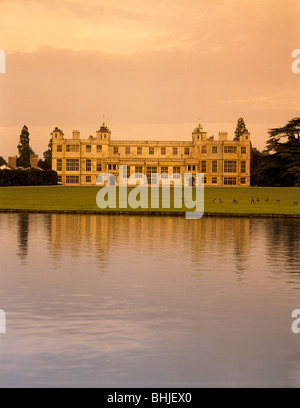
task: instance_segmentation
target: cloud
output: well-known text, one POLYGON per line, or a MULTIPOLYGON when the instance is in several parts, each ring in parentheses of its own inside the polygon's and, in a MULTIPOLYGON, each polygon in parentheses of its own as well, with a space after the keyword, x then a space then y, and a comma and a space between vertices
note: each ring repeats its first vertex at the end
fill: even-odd
MULTIPOLYGON (((179 137, 185 124, 189 126, 201 115, 205 123, 234 123, 242 115, 249 124, 265 123, 269 128, 284 123, 299 112, 299 75, 292 74, 291 51, 299 47, 299 2, 291 0, 202 0, 152 0, 109 0, 56 0, 50 1, 17 0, 13 1, 1 0, 0 29, 1 46, 7 53, 7 74, 0 77, 0 117, 2 128, 21 128, 25 123, 37 129, 48 129, 58 122, 68 127, 94 129, 103 112, 118 126, 140 130, 151 123, 153 137, 160 137, 163 126, 168 126, 169 138, 179 137)), ((149 136, 150 132, 140 138, 149 136)))
POLYGON ((18 0, 14 1, 2 0, 1 5, 1 24, 0 35, 3 40, 3 47, 8 51, 35 51, 41 47, 48 46, 63 49, 67 48, 75 50, 89 49, 109 53, 125 54, 139 52, 164 50, 177 48, 192 49, 196 53, 224 47, 271 46, 275 41, 278 45, 285 43, 287 38, 295 40, 295 30, 299 33, 297 13, 299 4, 292 0, 267 0, 256 2, 245 0, 207 0, 199 2, 198 0, 159 0, 150 1, 142 0, 112 0, 108 2, 103 0, 58 0, 48 1, 18 0))

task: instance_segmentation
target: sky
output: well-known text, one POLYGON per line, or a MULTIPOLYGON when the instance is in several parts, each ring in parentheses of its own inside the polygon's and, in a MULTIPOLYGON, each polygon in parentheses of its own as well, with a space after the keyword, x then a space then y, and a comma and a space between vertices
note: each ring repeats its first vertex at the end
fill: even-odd
POLYGON ((300 48, 300 0, 61 0, 0 0, 0 48, 6 52, 6 74, 0 74, 0 156, 15 155, 20 133, 24 124, 29 127, 31 146, 39 156, 47 149, 51 131, 58 125, 68 138, 74 128, 80 130, 82 139, 94 134, 99 128, 103 115, 112 132, 112 139, 190 140, 192 131, 200 119, 209 136, 217 135, 219 131, 227 131, 232 139, 238 118, 243 117, 251 134, 253 145, 263 150, 268 136, 268 129, 283 125, 292 118, 299 115, 300 87, 300 75, 292 72, 292 51, 300 48))

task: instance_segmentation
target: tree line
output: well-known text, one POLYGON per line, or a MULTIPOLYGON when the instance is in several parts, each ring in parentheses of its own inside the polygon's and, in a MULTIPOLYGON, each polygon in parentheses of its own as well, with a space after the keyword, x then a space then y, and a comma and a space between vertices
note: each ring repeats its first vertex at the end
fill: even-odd
MULTIPOLYGON (((265 149, 261 151, 251 145, 251 186, 281 187, 289 187, 300 186, 300 116, 290 120, 287 124, 282 127, 270 129, 268 133, 269 137, 265 149)), ((234 140, 239 141, 242 134, 248 132, 243 118, 239 118, 237 125, 234 140)))
MULTIPOLYGON (((287 124, 282 127, 270 129, 268 132, 269 136, 265 150, 261 151, 251 145, 251 186, 284 187, 300 186, 300 116, 290 120, 287 124)), ((30 167, 30 155, 34 153, 30 145, 29 132, 27 126, 24 126, 21 132, 18 148, 19 157, 18 155, 17 165, 26 168, 30 167)), ((44 170, 51 170, 52 166, 52 137, 48 143, 48 148, 43 154, 43 160, 39 160, 38 166, 44 170)), ((245 122, 243 118, 239 118, 236 127, 234 140, 239 141, 242 135, 248 131, 245 122)), ((7 163, 0 155, 0 166, 7 163)))
MULTIPOLYGON (((56 185, 58 181, 57 172, 51 170, 51 162, 47 161, 44 152, 44 160, 40 160, 38 163, 40 169, 31 168, 30 156, 35 154, 30 145, 30 134, 27 126, 24 126, 21 132, 18 147, 17 145, 18 150, 17 165, 20 169, 7 170, 7 169, 0 171, 0 186, 24 186, 47 185, 56 185)), ((7 163, 4 158, 0 155, 0 166, 7 163)))

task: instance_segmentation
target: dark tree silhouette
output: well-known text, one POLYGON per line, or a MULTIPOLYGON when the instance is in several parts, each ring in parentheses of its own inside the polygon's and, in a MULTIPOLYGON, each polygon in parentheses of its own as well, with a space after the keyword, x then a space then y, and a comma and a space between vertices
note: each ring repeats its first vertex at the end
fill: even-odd
POLYGON ((248 130, 246 126, 243 118, 239 118, 237 124, 237 128, 236 126, 234 141, 239 141, 241 136, 242 135, 247 132, 248 132, 248 130))
POLYGON ((29 132, 27 126, 24 126, 21 132, 20 139, 18 147, 19 156, 17 164, 19 166, 27 168, 30 167, 30 155, 34 153, 30 146, 29 132))
POLYGON ((269 139, 267 143, 267 151, 271 154, 273 162, 278 162, 280 166, 280 171, 279 176, 281 180, 281 185, 294 186, 300 186, 300 116, 289 121, 285 126, 269 130, 269 139))

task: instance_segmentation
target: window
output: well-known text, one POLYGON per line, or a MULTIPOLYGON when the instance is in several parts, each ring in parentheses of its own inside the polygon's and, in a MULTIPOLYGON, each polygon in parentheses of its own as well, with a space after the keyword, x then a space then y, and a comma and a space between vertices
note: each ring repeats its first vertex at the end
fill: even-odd
POLYGON ((245 147, 241 147, 241 154, 246 154, 247 152, 247 148, 245 147))
POLYGON ((79 171, 79 159, 67 159, 66 162, 66 171, 79 171))
POLYGON ((97 172, 100 172, 101 174, 102 170, 102 164, 101 160, 97 160, 97 172))
POLYGON ((157 184, 157 167, 153 167, 151 166, 146 168, 146 172, 148 181, 148 184, 157 184))
POLYGON ((115 163, 113 166, 113 170, 116 171, 117 169, 117 165, 115 163))
POLYGON ((112 170, 112 165, 110 163, 108 166, 109 171, 110 170, 112 170))
POLYGON ((62 152, 62 145, 57 145, 57 152, 62 152))
POLYGON ((204 177, 203 179, 203 183, 206 184, 207 184, 207 177, 204 177))
POLYGON ((130 155, 131 150, 130 147, 125 147, 125 153, 126 155, 130 155))
POLYGON ((58 183, 62 183, 62 177, 60 174, 57 178, 58 183))
POLYGON ((241 184, 246 184, 246 179, 247 178, 243 177, 241 179, 241 184))
POLYGON ((173 167, 173 178, 175 179, 179 179, 181 178, 180 171, 180 167, 173 167))
POLYGON ((224 153, 236 154, 237 152, 237 146, 224 146, 224 153))
POLYGON ((137 153, 138 155, 142 155, 142 147, 137 147, 137 153))
POLYGON ((119 150, 118 147, 114 147, 113 152, 115 153, 113 154, 118 154, 119 150))
POLYGON ((218 147, 216 146, 212 146, 212 152, 213 154, 217 154, 218 152, 218 147))
POLYGON ((66 145, 66 152, 79 152, 79 145, 77 144, 75 145, 66 145))
POLYGON ((166 155, 166 148, 164 147, 162 148, 161 149, 161 155, 166 155))
POLYGON ((87 153, 91 153, 91 147, 93 146, 89 145, 86 145, 86 151, 87 153))
POLYGON ((207 152, 207 146, 202 146, 202 154, 206 154, 207 152))
POLYGON ((241 161, 241 173, 246 173, 246 161, 241 161))
POLYGON ((192 166, 192 170, 195 171, 196 171, 196 166, 194 166, 196 165, 192 166))
POLYGON ((66 183, 69 184, 79 184, 79 176, 66 176, 66 183))
POLYGON ((217 184, 217 177, 212 177, 212 184, 217 184))
POLYGON ((86 183, 91 183, 91 176, 86 176, 86 183))
POLYGON ((212 161, 212 173, 217 173, 218 171, 218 162, 216 161, 212 161))
POLYGON ((189 164, 188 169, 188 171, 191 171, 191 166, 189 164))
POLYGON ((155 148, 151 147, 149 149, 149 155, 154 155, 154 149, 155 148))
POLYGON ((102 153, 102 145, 97 145, 97 153, 102 153))
POLYGON ((224 172, 227 173, 236 173, 237 171, 237 162, 235 161, 224 161, 224 172))
POLYGON ((224 185, 235 185, 237 184, 236 179, 237 178, 231 177, 225 177, 224 180, 224 185))
POLYGON ((189 148, 185 148, 184 150, 184 154, 187 155, 191 154, 190 153, 190 149, 189 148))
POLYGON ((173 150, 173 155, 178 155, 178 148, 174 147, 173 150))
POLYGON ((62 159, 57 159, 57 171, 62 171, 62 159))
POLYGON ((167 179, 168 177, 168 167, 161 167, 161 179, 167 179))
POLYGON ((202 161, 201 164, 201 172, 204 173, 207 171, 207 165, 206 161, 202 161))
POLYGON ((130 178, 130 166, 124 166, 123 169, 123 178, 128 179, 130 178))
POLYGON ((87 159, 86 162, 86 172, 91 172, 92 168, 92 164, 91 159, 87 159))
POLYGON ((137 179, 141 179, 142 177, 143 170, 141 166, 136 166, 135 169, 135 178, 137 179))

